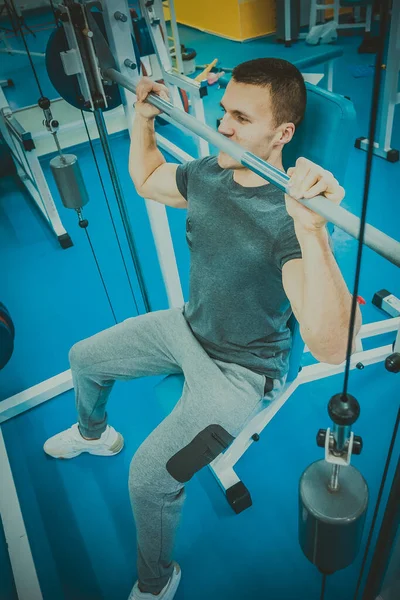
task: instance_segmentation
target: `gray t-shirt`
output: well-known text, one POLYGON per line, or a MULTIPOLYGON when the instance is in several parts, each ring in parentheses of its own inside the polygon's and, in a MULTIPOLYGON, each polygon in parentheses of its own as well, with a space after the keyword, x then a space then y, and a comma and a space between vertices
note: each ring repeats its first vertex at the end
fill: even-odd
POLYGON ((189 302, 185 305, 184 314, 194 335, 212 358, 241 365, 271 378, 280 378, 287 373, 291 336, 287 323, 292 311, 282 283, 282 266, 289 260, 301 257, 301 249, 295 233, 293 220, 286 211, 284 194, 271 184, 254 187, 244 187, 234 182, 232 170, 220 168, 214 156, 181 164, 177 170, 176 180, 179 191, 188 202, 186 237, 191 253, 189 302))

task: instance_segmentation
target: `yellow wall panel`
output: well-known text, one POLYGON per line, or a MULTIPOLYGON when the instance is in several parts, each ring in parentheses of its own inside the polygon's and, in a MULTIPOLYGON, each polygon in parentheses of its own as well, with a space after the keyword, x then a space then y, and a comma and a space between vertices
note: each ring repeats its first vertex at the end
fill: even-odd
POLYGON ((204 0, 200 1, 194 0, 175 0, 174 4, 177 21, 180 23, 213 33, 235 39, 241 39, 240 14, 238 0, 204 0))
POLYGON ((163 4, 163 9, 164 17, 165 21, 170 21, 170 19, 171 19, 169 6, 164 3, 163 4))
POLYGON ((276 17, 275 0, 242 0, 239 5, 240 11, 240 16, 242 40, 249 39, 271 33, 276 30, 276 17))

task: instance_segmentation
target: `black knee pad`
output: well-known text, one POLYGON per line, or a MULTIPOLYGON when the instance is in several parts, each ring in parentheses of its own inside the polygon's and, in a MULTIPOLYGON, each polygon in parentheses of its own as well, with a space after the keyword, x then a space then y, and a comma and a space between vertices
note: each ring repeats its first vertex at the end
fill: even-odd
POLYGON ((228 447, 232 443, 235 438, 230 434, 220 425, 213 424, 208 426, 203 430, 185 447, 178 452, 168 461, 166 466, 167 470, 172 477, 180 483, 184 483, 190 480, 194 474, 210 463, 228 447))

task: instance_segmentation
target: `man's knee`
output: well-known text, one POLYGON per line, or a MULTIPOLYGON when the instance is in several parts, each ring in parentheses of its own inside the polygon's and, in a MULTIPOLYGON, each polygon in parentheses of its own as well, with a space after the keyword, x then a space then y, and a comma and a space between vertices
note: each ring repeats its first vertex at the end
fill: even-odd
POLYGON ((84 340, 73 345, 69 352, 69 362, 72 370, 77 371, 81 369, 87 365, 88 355, 87 342, 84 340))
POLYGON ((172 477, 168 472, 166 466, 166 460, 162 460, 160 456, 157 456, 157 447, 151 447, 146 440, 142 446, 136 452, 131 462, 129 476, 129 488, 132 500, 138 500, 143 497, 146 498, 155 497, 161 495, 178 493, 183 486, 172 477))
POLYGON ((162 448, 162 444, 155 442, 150 442, 148 438, 138 450, 131 463, 129 484, 132 496, 145 496, 178 492, 196 473, 209 464, 227 448, 233 442, 234 437, 220 425, 214 424, 208 426, 197 434, 189 443, 166 458, 162 448))

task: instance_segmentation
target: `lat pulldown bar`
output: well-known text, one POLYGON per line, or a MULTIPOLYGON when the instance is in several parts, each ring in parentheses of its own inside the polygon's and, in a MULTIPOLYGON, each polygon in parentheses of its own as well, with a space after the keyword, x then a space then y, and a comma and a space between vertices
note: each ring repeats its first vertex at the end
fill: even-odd
MULTIPOLYGON (((174 121, 206 140, 239 162, 246 167, 274 185, 284 192, 287 192, 287 185, 290 179, 286 174, 211 128, 158 96, 151 93, 146 100, 167 115, 174 121)), ((353 237, 359 240, 360 226, 360 219, 356 216, 343 208, 334 204, 322 195, 311 199, 302 199, 298 201, 353 237)), ((400 267, 400 243, 373 226, 366 224, 364 242, 369 247, 395 265, 400 267)), ((136 86, 129 78, 113 68, 103 70, 103 77, 120 85, 131 92, 136 93, 136 86)))

